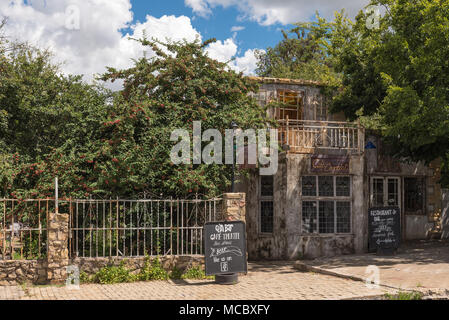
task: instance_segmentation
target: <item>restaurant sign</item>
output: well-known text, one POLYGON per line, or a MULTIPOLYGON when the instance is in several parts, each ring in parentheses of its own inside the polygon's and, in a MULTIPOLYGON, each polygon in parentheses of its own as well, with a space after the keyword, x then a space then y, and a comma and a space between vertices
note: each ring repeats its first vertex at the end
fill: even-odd
POLYGON ((318 155, 313 155, 311 158, 311 171, 315 173, 320 173, 349 174, 349 162, 350 160, 348 156, 340 156, 318 155))

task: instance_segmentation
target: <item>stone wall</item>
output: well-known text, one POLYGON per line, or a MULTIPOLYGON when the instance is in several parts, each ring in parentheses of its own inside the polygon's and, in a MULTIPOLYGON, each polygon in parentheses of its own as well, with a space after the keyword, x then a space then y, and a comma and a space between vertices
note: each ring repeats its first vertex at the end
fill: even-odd
POLYGON ((47 260, 18 260, 16 261, 0 261, 0 286, 16 285, 22 283, 27 283, 42 284, 46 283, 47 279, 47 260))
MULTIPOLYGON (((146 259, 145 257, 130 257, 126 258, 118 257, 112 257, 110 258, 76 258, 71 260, 70 264, 78 267, 80 272, 84 272, 87 274, 92 275, 98 272, 101 268, 109 266, 119 266, 122 264, 134 274, 139 273, 142 268, 144 267, 146 259)), ((182 271, 184 271, 191 267, 200 266, 204 266, 204 257, 200 256, 164 256, 158 258, 165 270, 170 271, 175 267, 182 271)), ((149 257, 150 261, 157 258, 155 257, 149 257)))

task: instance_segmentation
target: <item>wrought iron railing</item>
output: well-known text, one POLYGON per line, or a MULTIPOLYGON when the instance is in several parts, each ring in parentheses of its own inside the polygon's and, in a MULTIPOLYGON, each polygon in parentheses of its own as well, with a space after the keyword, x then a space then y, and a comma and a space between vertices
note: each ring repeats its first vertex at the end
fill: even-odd
POLYGON ((47 224, 49 211, 54 210, 54 200, 50 199, 29 199, 25 200, 15 199, 0 199, 0 259, 5 260, 36 259, 45 258, 47 250, 47 224))
POLYGON ((122 200, 118 199, 102 200, 72 200, 70 219, 70 235, 69 244, 71 257, 126 257, 178 255, 203 255, 203 227, 206 222, 217 221, 221 220, 221 198, 207 200, 194 199, 190 200, 177 200, 173 199, 163 200, 122 200))

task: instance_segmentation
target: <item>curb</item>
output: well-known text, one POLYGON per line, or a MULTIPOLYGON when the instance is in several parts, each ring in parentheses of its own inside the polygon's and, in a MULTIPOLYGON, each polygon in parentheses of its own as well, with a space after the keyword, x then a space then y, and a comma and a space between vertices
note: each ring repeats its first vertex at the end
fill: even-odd
MULTIPOLYGON (((294 263, 293 268, 302 272, 313 272, 317 273, 336 277, 348 280, 358 281, 360 282, 364 282, 367 280, 361 277, 343 274, 332 271, 326 270, 321 268, 308 265, 305 263, 298 261, 294 263)), ((383 287, 400 291, 412 291, 414 290, 407 289, 403 289, 396 287, 388 285, 383 284, 379 284, 380 287, 383 287)), ((374 297, 376 296, 371 296, 374 297)))

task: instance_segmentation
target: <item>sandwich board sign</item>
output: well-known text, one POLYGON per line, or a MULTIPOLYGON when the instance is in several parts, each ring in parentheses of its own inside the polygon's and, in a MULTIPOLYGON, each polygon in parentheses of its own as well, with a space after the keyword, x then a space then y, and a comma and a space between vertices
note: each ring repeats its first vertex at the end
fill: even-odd
POLYGON ((374 250, 381 251, 385 249, 394 250, 399 247, 401 237, 400 216, 400 207, 376 207, 369 209, 369 246, 370 250, 374 250))
POLYGON ((230 221, 228 222, 212 222, 206 223, 204 227, 205 245, 205 271, 206 275, 218 275, 240 273, 247 273, 246 230, 245 223, 241 221, 230 221))

